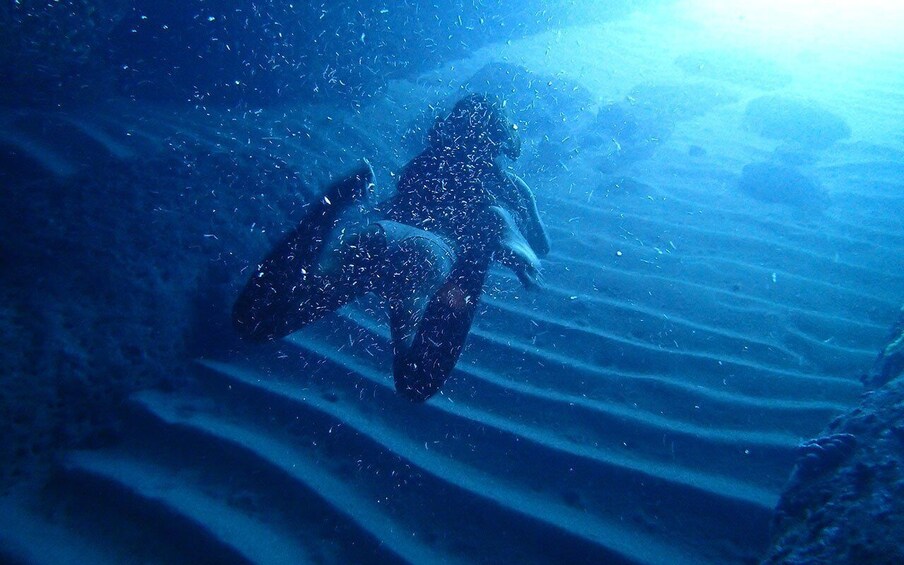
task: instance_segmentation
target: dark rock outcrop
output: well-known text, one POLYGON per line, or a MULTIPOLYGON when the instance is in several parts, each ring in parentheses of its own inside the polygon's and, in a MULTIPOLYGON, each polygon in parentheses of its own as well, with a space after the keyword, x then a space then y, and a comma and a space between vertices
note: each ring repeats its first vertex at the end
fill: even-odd
POLYGON ((0 8, 0 83, 0 104, 48 106, 63 102, 76 102, 109 94, 114 78, 107 51, 112 33, 128 15, 129 0, 69 0, 65 2, 4 2, 0 8))
POLYGON ((631 163, 649 158, 658 146, 671 136, 673 122, 662 119, 653 108, 643 105, 637 105, 630 99, 624 101, 609 104, 601 108, 598 114, 594 134, 599 138, 598 143, 609 145, 599 169, 606 173, 613 173, 631 163))
POLYGON ((676 122, 692 119, 705 114, 720 105, 736 101, 736 95, 729 90, 700 83, 684 83, 680 84, 641 84, 634 87, 623 101, 605 105, 599 111, 594 133, 599 138, 598 143, 609 143, 609 149, 600 168, 603 172, 612 173, 631 163, 649 158, 657 148, 670 137, 676 122))
MULTIPOLYGON (((777 507, 773 521, 773 543, 762 563, 790 565, 844 563, 848 564, 904 564, 904 470, 904 381, 901 377, 904 365, 899 364, 894 371, 886 364, 885 386, 865 395, 859 407, 833 421, 819 438, 805 442, 799 447, 799 459, 777 507)), ((877 363, 894 356, 895 346, 903 337, 897 332, 879 357, 877 363)))
POLYGON ((604 20, 624 15, 647 0, 622 0, 607 3, 605 9, 588 0, 561 1, 552 10, 539 0, 518 3, 449 1, 364 4, 347 0, 331 2, 309 2, 229 0, 203 3, 150 0, 72 0, 65 2, 9 2, 0 7, 0 79, 0 102, 50 105, 85 97, 95 99, 108 95, 114 84, 122 92, 137 97, 179 102, 268 105, 275 101, 361 99, 377 93, 388 78, 415 75, 448 60, 464 56, 483 45, 510 40, 570 24, 604 20))
POLYGON ((789 85, 792 81, 791 75, 774 62, 743 51, 721 51, 710 50, 690 53, 680 56, 675 60, 675 64, 688 74, 766 90, 772 90, 789 85))
POLYGON ((882 386, 904 372, 904 307, 902 307, 889 335, 888 343, 879 354, 870 370, 860 377, 867 389, 872 390, 882 386))
POLYGON ((719 106, 736 102, 738 97, 734 89, 700 82, 682 82, 680 83, 644 83, 633 87, 627 98, 631 104, 648 112, 665 121, 674 122, 691 119, 704 115, 719 106))
POLYGON ((829 204, 828 194, 819 185, 816 181, 811 179, 793 167, 767 162, 748 164, 743 168, 739 188, 754 199, 773 204, 782 204, 807 212, 816 212, 824 210, 829 204))
POLYGON ((842 139, 849 137, 851 133, 850 126, 840 117, 823 108, 815 102, 794 99, 777 96, 764 96, 750 101, 745 112, 745 123, 748 128, 766 138, 793 142, 806 149, 823 149, 842 139))
POLYGON ((868 395, 857 409, 835 420, 829 427, 820 447, 813 448, 819 441, 810 442, 776 510, 773 544, 762 563, 791 565, 841 563, 898 564, 904 561, 904 477, 904 381, 899 380, 868 395), (856 448, 842 441, 836 438, 856 438, 856 448))
POLYGON ((235 291, 232 280, 244 267, 235 254, 251 248, 250 256, 263 254, 269 237, 280 233, 300 214, 308 194, 295 171, 271 157, 208 152, 208 148, 173 140, 173 148, 147 160, 108 160, 97 165, 103 175, 93 169, 62 180, 49 179, 9 192, 0 224, 0 247, 4 267, 0 272, 0 428, 0 488, 34 472, 34 467, 58 448, 80 445, 101 435, 115 423, 116 407, 127 393, 179 377, 181 364, 197 350, 213 348, 221 334, 230 330, 226 314, 235 291), (210 340, 202 344, 191 342, 193 338, 210 340))

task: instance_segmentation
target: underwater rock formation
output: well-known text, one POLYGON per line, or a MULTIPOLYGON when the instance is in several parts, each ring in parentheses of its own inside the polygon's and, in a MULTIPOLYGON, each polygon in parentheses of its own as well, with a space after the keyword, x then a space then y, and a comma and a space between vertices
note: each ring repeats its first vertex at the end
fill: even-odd
POLYGON ((904 475, 904 381, 899 378, 884 387, 867 395, 859 407, 833 421, 821 437, 803 444, 799 461, 777 507, 773 522, 773 544, 762 563, 767 564, 799 565, 819 563, 898 564, 904 561, 904 475))
POLYGON ((802 166, 810 166, 816 164, 817 158, 815 154, 809 151, 803 149, 797 145, 792 143, 788 143, 777 146, 772 155, 772 159, 776 162, 793 167, 802 166))
POLYGON ((600 109, 594 129, 598 139, 596 144, 608 143, 609 148, 599 169, 610 174, 631 163, 649 158, 658 146, 669 138, 676 122, 691 119, 705 114, 720 105, 737 101, 736 95, 729 90, 698 83, 679 84, 641 84, 634 87, 623 101, 605 105, 600 109))
POLYGON ((675 64, 688 74, 766 90, 772 90, 789 85, 792 81, 791 75, 773 61, 742 51, 707 50, 685 54, 676 58, 675 64))
POLYGON ((787 205, 804 211, 815 212, 824 210, 829 204, 828 194, 813 180, 807 177, 796 169, 788 166, 766 162, 749 164, 744 166, 739 184, 740 189, 753 198, 762 202, 787 205))
POLYGON ((748 128, 766 138, 794 142, 808 149, 823 149, 842 139, 849 137, 851 133, 850 126, 840 117, 830 112, 814 102, 793 99, 776 96, 767 96, 753 99, 748 105, 745 112, 745 123, 748 128))
POLYGON ((904 536, 904 387, 904 306, 901 312, 890 333, 888 344, 881 351, 873 368, 863 379, 868 387, 885 386, 866 394, 859 407, 833 421, 819 438, 803 442, 798 449, 799 457, 773 516, 773 542, 763 564, 856 563, 895 564, 904 562, 904 547, 900 542, 904 536))
POLYGON ((215 346, 221 328, 229 329, 226 313, 233 293, 229 277, 242 271, 235 250, 266 248, 265 235, 276 234, 299 213, 306 196, 304 185, 291 169, 269 157, 210 153, 208 147, 172 139, 173 147, 152 159, 119 161, 112 157, 97 165, 103 176, 93 169, 59 181, 48 179, 8 193, 0 220, 0 246, 4 267, 0 272, 0 438, 0 489, 30 473, 54 450, 95 440, 113 427, 117 407, 125 394, 178 377, 180 364, 191 351, 215 346))
POLYGON ((610 149, 604 153, 604 159, 599 168, 604 172, 611 173, 633 162, 649 158, 658 146, 671 135, 672 123, 661 119, 654 110, 648 107, 634 105, 630 100, 608 104, 600 109, 595 126, 595 132, 602 143, 608 143, 610 149))
POLYGON ((734 89, 696 82, 668 83, 658 84, 644 83, 633 87, 626 100, 636 107, 656 115, 659 119, 671 122, 686 120, 704 115, 719 106, 736 102, 738 97, 734 89))
POLYGON ((62 100, 72 101, 109 92, 112 80, 106 53, 112 31, 124 18, 128 9, 128 0, 70 0, 66 2, 4 2, 0 9, 0 83, 0 104, 47 106, 62 100))
POLYGON ((0 102, 17 103, 29 99, 46 105, 76 98, 100 99, 117 87, 124 93, 138 97, 180 102, 269 104, 276 100, 362 99, 377 93, 388 78, 415 75, 444 61, 463 56, 484 45, 513 39, 580 22, 599 21, 625 14, 642 2, 621 0, 601 8, 586 0, 560 3, 548 10, 543 2, 531 0, 519 4, 462 2, 365 4, 346 0, 314 3, 278 1, 262 3, 238 0, 209 3, 144 0, 72 0, 65 2, 9 2, 0 7, 0 79, 0 102))
POLYGON ((872 368, 865 374, 861 376, 861 380, 869 391, 882 386, 904 372, 904 306, 902 306, 896 322, 893 326, 888 339, 888 343, 878 355, 872 368))

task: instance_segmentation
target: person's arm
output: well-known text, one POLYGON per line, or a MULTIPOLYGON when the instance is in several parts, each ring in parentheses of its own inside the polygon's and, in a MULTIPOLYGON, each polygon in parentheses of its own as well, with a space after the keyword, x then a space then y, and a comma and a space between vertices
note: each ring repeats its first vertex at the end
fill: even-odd
POLYGON ((495 225, 495 230, 498 234, 498 243, 493 252, 493 258, 513 271, 523 285, 529 289, 543 288, 543 281, 540 270, 540 261, 529 242, 525 238, 509 212, 500 206, 491 206, 488 211, 492 214, 486 218, 486 225, 495 225))
POLYGON ((545 257, 550 251, 550 241, 545 228, 540 218, 533 192, 527 184, 519 177, 513 173, 506 171, 505 176, 509 182, 503 198, 517 216, 518 222, 525 238, 538 257, 545 257))

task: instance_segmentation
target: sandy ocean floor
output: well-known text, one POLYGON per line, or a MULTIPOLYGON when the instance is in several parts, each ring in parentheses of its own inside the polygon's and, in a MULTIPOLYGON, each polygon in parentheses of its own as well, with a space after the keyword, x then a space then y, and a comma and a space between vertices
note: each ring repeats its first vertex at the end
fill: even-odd
MULTIPOLYGON (((135 301, 89 292, 91 276, 53 287, 70 306, 45 305, 42 319, 63 320, 43 347, 69 351, 47 374, 72 365, 88 372, 78 402, 97 394, 124 395, 149 382, 159 385, 93 419, 41 399, 23 378, 5 403, 31 401, 43 418, 80 421, 89 447, 61 457, 43 491, 22 480, 0 506, 0 530, 11 559, 29 562, 262 562, 535 562, 752 563, 767 547, 770 515, 794 462, 794 447, 855 403, 862 389, 858 376, 869 368, 904 297, 904 140, 900 128, 904 77, 892 56, 880 57, 863 45, 830 59, 802 44, 740 52, 750 38, 739 32, 713 48, 713 36, 728 20, 703 25, 669 8, 602 25, 564 30, 489 48, 411 81, 394 81, 375 100, 354 109, 331 107, 183 111, 117 101, 86 115, 4 115, 0 141, 27 156, 38 188, 46 184, 113 195, 120 220, 71 254, 110 253, 135 301), (534 189, 554 247, 544 264, 545 290, 527 293, 507 271, 494 271, 466 352, 442 394, 422 407, 409 405, 391 390, 388 331, 367 303, 267 347, 239 345, 226 328, 225 313, 246 272, 324 182, 366 156, 375 166, 380 194, 387 193, 400 166, 416 152, 436 107, 447 108, 470 79, 472 89, 504 92, 525 136, 524 156, 513 166, 534 189), (750 118, 751 103, 766 96, 776 113, 787 99, 821 110, 801 117, 805 139, 778 139, 757 133, 765 118, 750 118), (102 303, 132 305, 114 321, 95 316, 102 303), (95 362, 98 350, 126 352, 114 365, 95 362), (850 134, 832 140, 835 123, 825 115, 840 117, 850 134), (66 124, 67 144, 45 124, 66 124), (748 167, 766 163, 766 180, 748 167)), ((92 231, 72 213, 103 222, 111 208, 69 192, 63 224, 79 235, 92 231)), ((68 238, 48 228, 39 233, 52 245, 68 238)), ((14 432, 27 437, 30 421, 22 415, 14 432)), ((37 333, 14 312, 6 318, 37 333)))

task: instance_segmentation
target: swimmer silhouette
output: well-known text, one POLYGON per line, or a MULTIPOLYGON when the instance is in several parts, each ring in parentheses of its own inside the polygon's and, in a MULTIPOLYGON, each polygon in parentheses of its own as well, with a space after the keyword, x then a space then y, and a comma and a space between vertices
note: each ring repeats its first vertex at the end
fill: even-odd
POLYGON ((549 253, 549 238, 540 220, 532 190, 519 178, 496 163, 501 154, 514 160, 520 155, 520 133, 497 102, 485 96, 472 94, 459 101, 446 118, 438 119, 428 135, 428 147, 402 169, 395 196, 378 204, 369 216, 358 222, 348 222, 342 212, 364 199, 374 181, 373 171, 366 161, 346 178, 329 186, 321 199, 312 204, 304 218, 265 258, 235 302, 233 322, 241 337, 254 341, 271 341, 293 332, 369 292, 377 293, 388 306, 393 349, 393 372, 397 393, 413 401, 425 401, 438 391, 454 367, 466 341, 492 259, 510 268, 527 288, 540 285, 539 257, 549 253))

